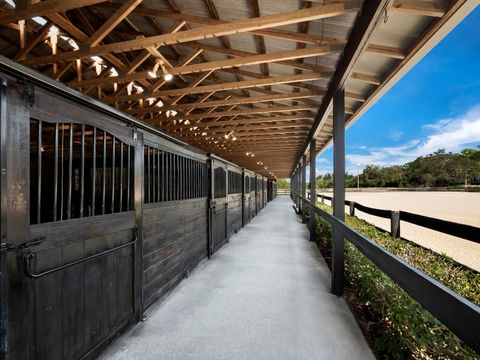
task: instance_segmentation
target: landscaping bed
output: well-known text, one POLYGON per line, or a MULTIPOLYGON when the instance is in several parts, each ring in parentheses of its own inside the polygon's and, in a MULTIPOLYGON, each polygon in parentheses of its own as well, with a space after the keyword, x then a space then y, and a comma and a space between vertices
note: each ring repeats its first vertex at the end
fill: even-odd
MULTIPOLYGON (((396 284, 350 243, 346 240, 345 249, 345 275, 346 281, 345 298, 377 357, 383 359, 480 359, 478 355, 396 284)), ((345 215, 346 223, 392 253, 402 258, 420 270, 429 275, 475 304, 480 306, 480 273, 463 266, 444 254, 439 254, 404 239, 393 238, 389 234, 358 218, 345 215)), ((331 251, 332 233, 331 226, 316 214, 316 230, 317 244, 328 265, 331 265, 331 251)), ((331 213, 331 207, 318 203, 319 208, 331 213)))

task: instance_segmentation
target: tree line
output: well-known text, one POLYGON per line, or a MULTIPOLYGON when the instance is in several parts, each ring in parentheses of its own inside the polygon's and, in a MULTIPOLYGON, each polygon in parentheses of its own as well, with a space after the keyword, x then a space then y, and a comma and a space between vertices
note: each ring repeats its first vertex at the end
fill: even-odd
MULTIPOLYGON (((364 168, 361 174, 357 175, 346 173, 346 187, 385 187, 440 187, 457 186, 480 185, 480 150, 472 149, 465 149, 457 153, 450 152, 446 152, 445 149, 441 149, 431 154, 420 157, 404 165, 382 166, 369 165, 364 168)), ((317 187, 322 188, 328 188, 333 187, 333 174, 327 174, 317 177, 317 187)))
MULTIPOLYGON (((346 173, 346 178, 345 183, 346 187, 354 188, 358 186, 363 187, 449 187, 475 185, 480 185, 480 150, 474 149, 465 149, 457 153, 450 152, 446 152, 444 148, 425 156, 421 156, 414 160, 403 165, 383 166, 367 165, 360 175, 346 173)), ((333 187, 333 174, 328 173, 316 177, 317 188, 329 188, 333 187)), ((284 179, 279 179, 277 183, 279 188, 289 188, 289 183, 284 179)))

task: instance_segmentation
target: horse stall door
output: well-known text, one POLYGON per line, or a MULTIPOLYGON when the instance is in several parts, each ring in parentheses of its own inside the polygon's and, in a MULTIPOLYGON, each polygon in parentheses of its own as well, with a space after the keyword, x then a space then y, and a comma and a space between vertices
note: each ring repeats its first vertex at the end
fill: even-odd
POLYGON ((212 253, 215 253, 220 247, 224 245, 227 240, 227 220, 228 222, 227 213, 228 204, 227 191, 227 165, 219 160, 215 159, 211 159, 212 168, 213 174, 212 178, 213 184, 212 204, 210 212, 211 214, 211 223, 212 253))
MULTIPOLYGON (((7 264, 7 254, 8 248, 5 223, 6 205, 6 180, 4 176, 0 176, 0 234, 0 320, 0 359, 6 359, 8 346, 7 328, 8 324, 8 297, 7 293, 8 289, 7 264)), ((7 80, 0 78, 0 168, 6 169, 6 152, 5 150, 6 142, 7 102, 7 80)))
POLYGON ((251 219, 255 216, 257 215, 256 200, 256 182, 255 175, 251 175, 250 178, 250 205, 251 219))
POLYGON ((262 204, 262 196, 263 192, 262 185, 262 181, 260 175, 257 175, 256 178, 256 203, 257 215, 263 207, 262 204))
POLYGON ((228 184, 227 199, 228 203, 227 210, 227 238, 228 238, 235 233, 241 229, 243 220, 242 217, 242 196, 243 192, 242 169, 238 167, 231 164, 227 164, 228 180, 228 184))
POLYGON ((15 85, 9 89, 7 118, 8 132, 5 148, 7 152, 7 184, 8 190, 7 237, 17 249, 8 254, 9 294, 8 321, 8 359, 75 359, 85 356, 93 356, 98 349, 134 319, 136 304, 134 285, 134 256, 137 238, 134 208, 134 163, 136 144, 132 139, 131 130, 106 116, 36 88, 34 102, 25 101, 25 89, 15 85))
POLYGON ((251 197, 250 190, 250 176, 244 173, 243 178, 244 182, 243 193, 243 224, 244 226, 250 222, 251 218, 251 202, 250 195, 251 197))
POLYGON ((207 220, 208 198, 208 189, 206 157, 191 153, 183 152, 172 144, 168 144, 157 136, 146 134, 144 150, 144 167, 143 246, 143 296, 145 308, 163 297, 181 281, 188 272, 195 268, 201 260, 207 256, 207 246, 208 226, 207 220))

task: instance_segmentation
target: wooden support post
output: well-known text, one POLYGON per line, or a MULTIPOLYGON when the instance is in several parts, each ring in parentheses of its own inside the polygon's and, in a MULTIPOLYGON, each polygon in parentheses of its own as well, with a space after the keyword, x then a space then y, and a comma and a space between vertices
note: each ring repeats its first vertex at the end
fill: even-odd
POLYGON ((350 204, 350 216, 355 216, 355 202, 351 201, 350 204))
POLYGON ((315 230, 316 228, 314 207, 316 203, 316 171, 316 140, 314 137, 310 142, 310 220, 309 224, 310 232, 310 241, 315 241, 315 230))
POLYGON ((396 238, 400 238, 400 212, 398 211, 391 211, 391 236, 396 238))
MULTIPOLYGON (((301 194, 305 199, 306 197, 306 155, 303 155, 302 159, 301 176, 302 181, 301 186, 301 194)), ((302 199, 301 201, 302 222, 302 223, 306 223, 306 205, 302 199)))
MULTIPOLYGON (((333 210, 334 216, 343 221, 345 209, 344 205, 345 197, 345 105, 345 92, 343 87, 335 95, 333 99, 333 121, 334 129, 333 133, 334 143, 334 189, 333 210)), ((334 228, 333 231, 332 268, 332 279, 331 290, 334 295, 343 296, 344 268, 344 239, 342 234, 334 228)))
POLYGON ((19 28, 19 38, 20 48, 22 49, 25 47, 26 39, 25 20, 21 20, 18 22, 19 28))

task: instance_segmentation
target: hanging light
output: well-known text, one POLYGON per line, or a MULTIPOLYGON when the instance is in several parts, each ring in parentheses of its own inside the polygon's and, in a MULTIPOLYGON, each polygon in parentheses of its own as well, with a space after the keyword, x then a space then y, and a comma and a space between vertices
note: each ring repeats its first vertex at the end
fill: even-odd
POLYGON ((127 86, 127 94, 130 95, 131 95, 133 86, 134 85, 133 82, 130 82, 127 86))
POLYGON ((173 75, 169 72, 165 65, 163 61, 160 60, 160 61, 159 65, 161 66, 164 80, 167 81, 171 81, 173 79, 173 75))
POLYGON ((152 70, 148 72, 148 75, 152 78, 157 78, 157 72, 162 63, 162 60, 160 59, 156 59, 155 62, 154 66, 152 70))
POLYGON ((57 45, 58 40, 59 30, 57 27, 53 26, 51 26, 49 30, 49 33, 50 41, 52 45, 52 47, 57 45))

